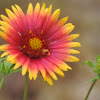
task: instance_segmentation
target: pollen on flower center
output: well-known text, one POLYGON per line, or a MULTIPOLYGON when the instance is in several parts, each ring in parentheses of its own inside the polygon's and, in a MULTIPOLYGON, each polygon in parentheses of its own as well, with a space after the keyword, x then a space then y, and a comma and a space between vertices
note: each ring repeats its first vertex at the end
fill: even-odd
POLYGON ((30 30, 29 34, 24 34, 22 37, 22 49, 23 53, 24 53, 31 58, 34 59, 43 57, 47 55, 51 55, 50 54, 48 46, 48 41, 47 41, 43 38, 42 34, 38 34, 31 31, 30 30))
POLYGON ((38 38, 31 38, 33 39, 29 39, 29 43, 31 47, 33 50, 37 50, 41 48, 43 44, 42 45, 42 41, 38 38))

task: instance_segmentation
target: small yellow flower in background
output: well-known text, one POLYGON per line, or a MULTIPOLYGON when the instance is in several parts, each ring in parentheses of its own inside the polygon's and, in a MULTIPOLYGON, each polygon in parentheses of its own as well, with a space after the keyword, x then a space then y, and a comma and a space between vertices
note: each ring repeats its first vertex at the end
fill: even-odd
POLYGON ((30 81, 33 77, 34 81, 37 77, 38 72, 40 72, 46 82, 47 81, 51 86, 53 83, 51 77, 55 80, 57 80, 57 76, 54 74, 56 73, 63 77, 64 77, 64 75, 63 71, 69 71, 67 70, 72 68, 69 66, 64 62, 62 61, 74 62, 79 61, 79 59, 75 57, 70 55, 71 54, 77 54, 80 52, 79 51, 72 49, 69 48, 74 47, 80 47, 80 43, 78 42, 73 42, 71 41, 79 36, 79 34, 73 34, 69 35, 69 33, 73 30, 75 26, 70 23, 64 24, 67 22, 68 18, 68 17, 63 18, 60 20, 58 20, 59 15, 60 13, 60 9, 55 10, 51 15, 52 7, 52 5, 49 6, 49 8, 46 8, 44 2, 40 10, 40 5, 38 2, 33 10, 33 7, 31 3, 30 3, 28 7, 28 9, 26 15, 24 14, 22 10, 18 5, 12 6, 11 5, 13 12, 11 10, 7 9, 6 10, 8 17, 1 15, 1 17, 3 21, 0 21, 1 27, 0 25, 0 29, 3 31, 0 31, 0 36, 9 44, 2 45, 0 46, 0 50, 2 51, 6 51, 0 56, 3 57, 7 55, 8 55, 7 60, 7 62, 9 62, 13 64, 15 64, 14 69, 18 69, 21 65, 22 67, 22 75, 25 75, 27 72, 28 70, 30 81))

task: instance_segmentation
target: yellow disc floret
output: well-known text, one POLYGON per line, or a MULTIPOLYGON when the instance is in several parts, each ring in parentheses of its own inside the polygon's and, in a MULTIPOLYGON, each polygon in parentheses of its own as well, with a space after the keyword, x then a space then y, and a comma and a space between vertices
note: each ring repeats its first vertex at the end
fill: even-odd
POLYGON ((29 39, 29 43, 30 45, 33 50, 37 50, 41 48, 42 48, 42 41, 38 38, 34 37, 34 38, 29 39))

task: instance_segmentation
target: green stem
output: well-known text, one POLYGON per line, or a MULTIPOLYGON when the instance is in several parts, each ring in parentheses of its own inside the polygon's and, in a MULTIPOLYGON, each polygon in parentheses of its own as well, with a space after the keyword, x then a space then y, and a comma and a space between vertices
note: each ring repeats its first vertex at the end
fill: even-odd
POLYGON ((27 100, 27 96, 28 84, 28 73, 26 73, 25 78, 25 85, 24 96, 24 100, 27 100))
POLYGON ((3 74, 0 84, 0 91, 1 91, 4 81, 5 77, 3 74))
POLYGON ((85 100, 88 100, 88 98, 95 84, 97 80, 94 80, 88 91, 87 96, 86 94, 85 100))

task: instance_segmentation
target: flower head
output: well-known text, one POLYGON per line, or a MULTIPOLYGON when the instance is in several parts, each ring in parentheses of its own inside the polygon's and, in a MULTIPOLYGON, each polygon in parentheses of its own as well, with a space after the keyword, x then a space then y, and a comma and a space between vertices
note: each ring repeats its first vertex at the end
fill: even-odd
POLYGON ((40 10, 40 5, 41 4, 37 3, 33 11, 33 7, 31 3, 30 3, 28 7, 28 9, 26 15, 24 14, 22 10, 18 5, 12 6, 11 5, 13 12, 11 10, 7 9, 6 10, 8 17, 1 15, 2 21, 0 21, 1 26, 0 27, 1 31, 0 32, 0 36, 9 44, 2 45, 0 46, 0 50, 2 51, 6 51, 0 56, 3 57, 7 55, 8 55, 7 60, 7 61, 13 63, 11 64, 15 64, 14 69, 18 69, 21 65, 22 67, 22 75, 25 75, 27 72, 28 70, 30 81, 33 77, 34 81, 37 77, 38 72, 40 72, 44 79, 46 81, 50 84, 52 85, 53 84, 51 79, 50 76, 54 79, 57 80, 57 76, 54 74, 56 73, 63 77, 64 75, 63 71, 61 70, 67 71, 72 68, 62 61, 66 61, 71 62, 79 61, 79 59, 73 56, 69 55, 70 54, 75 54, 79 53, 79 51, 72 49, 69 48, 74 47, 79 47, 81 43, 77 42, 73 42, 71 41, 79 36, 79 34, 73 34, 69 35, 70 32, 74 29, 74 25, 71 23, 64 24, 67 22, 68 18, 68 17, 63 18, 60 20, 58 20, 59 15, 60 13, 60 9, 55 10, 52 15, 51 13, 52 9, 52 5, 48 8, 45 7, 45 3, 44 2, 40 10))

